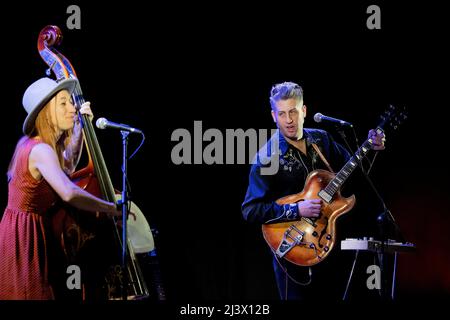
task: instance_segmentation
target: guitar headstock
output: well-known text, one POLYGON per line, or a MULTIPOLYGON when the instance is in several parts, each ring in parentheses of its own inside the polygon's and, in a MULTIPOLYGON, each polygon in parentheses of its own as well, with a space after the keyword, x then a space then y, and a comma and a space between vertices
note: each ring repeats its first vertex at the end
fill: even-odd
POLYGON ((392 105, 390 105, 388 109, 380 116, 381 120, 380 124, 376 127, 381 128, 391 127, 393 130, 397 130, 400 125, 407 119, 407 112, 405 107, 401 108, 398 108, 392 105))

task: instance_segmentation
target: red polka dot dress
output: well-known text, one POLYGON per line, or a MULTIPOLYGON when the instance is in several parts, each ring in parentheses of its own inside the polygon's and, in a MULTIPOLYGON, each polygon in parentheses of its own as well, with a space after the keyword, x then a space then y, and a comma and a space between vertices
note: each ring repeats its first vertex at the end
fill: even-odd
POLYGON ((37 180, 30 173, 28 167, 28 160, 31 149, 40 141, 33 139, 27 139, 20 145, 16 155, 16 165, 13 176, 9 183, 8 204, 0 223, 0 299, 13 299, 17 300, 28 299, 53 299, 54 295, 48 280, 48 262, 47 241, 45 233, 46 227, 44 214, 57 199, 57 195, 45 179, 37 180))

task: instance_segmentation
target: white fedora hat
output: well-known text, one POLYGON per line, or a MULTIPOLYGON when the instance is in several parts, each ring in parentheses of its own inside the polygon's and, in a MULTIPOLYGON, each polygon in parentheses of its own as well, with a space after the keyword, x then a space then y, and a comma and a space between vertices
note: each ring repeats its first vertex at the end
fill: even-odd
POLYGON ((59 82, 46 77, 44 77, 36 81, 27 88, 23 96, 22 104, 28 114, 23 124, 23 133, 27 135, 31 133, 34 127, 36 118, 41 110, 54 95, 60 91, 66 89, 71 95, 74 90, 78 80, 74 79, 65 79, 59 82))

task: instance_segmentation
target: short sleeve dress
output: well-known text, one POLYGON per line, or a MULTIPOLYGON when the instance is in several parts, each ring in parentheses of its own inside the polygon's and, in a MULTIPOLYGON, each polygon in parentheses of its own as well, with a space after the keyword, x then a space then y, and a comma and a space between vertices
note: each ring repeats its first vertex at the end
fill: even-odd
POLYGON ((37 180, 30 173, 28 167, 29 154, 34 146, 41 142, 35 139, 30 138, 23 141, 18 148, 16 155, 16 165, 13 176, 8 185, 8 204, 0 223, 0 299, 7 300, 20 300, 27 299, 40 300, 54 299, 54 294, 48 279, 48 258, 46 232, 46 212, 59 197, 45 179, 37 180))

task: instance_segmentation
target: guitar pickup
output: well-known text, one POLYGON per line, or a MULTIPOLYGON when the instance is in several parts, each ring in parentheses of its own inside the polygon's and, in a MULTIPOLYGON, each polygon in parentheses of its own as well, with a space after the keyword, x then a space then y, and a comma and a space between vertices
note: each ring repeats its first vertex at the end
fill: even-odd
POLYGON ((280 258, 282 258, 294 247, 302 243, 303 237, 305 233, 297 228, 295 225, 291 225, 284 233, 282 240, 276 251, 276 255, 280 258))
POLYGON ((325 190, 321 190, 318 194, 319 197, 327 203, 331 203, 330 202, 332 199, 332 195, 328 194, 325 190))
POLYGON ((313 219, 305 217, 302 217, 301 220, 305 221, 309 224, 315 228, 317 227, 317 223, 316 225, 315 221, 317 219, 313 218, 313 219))

